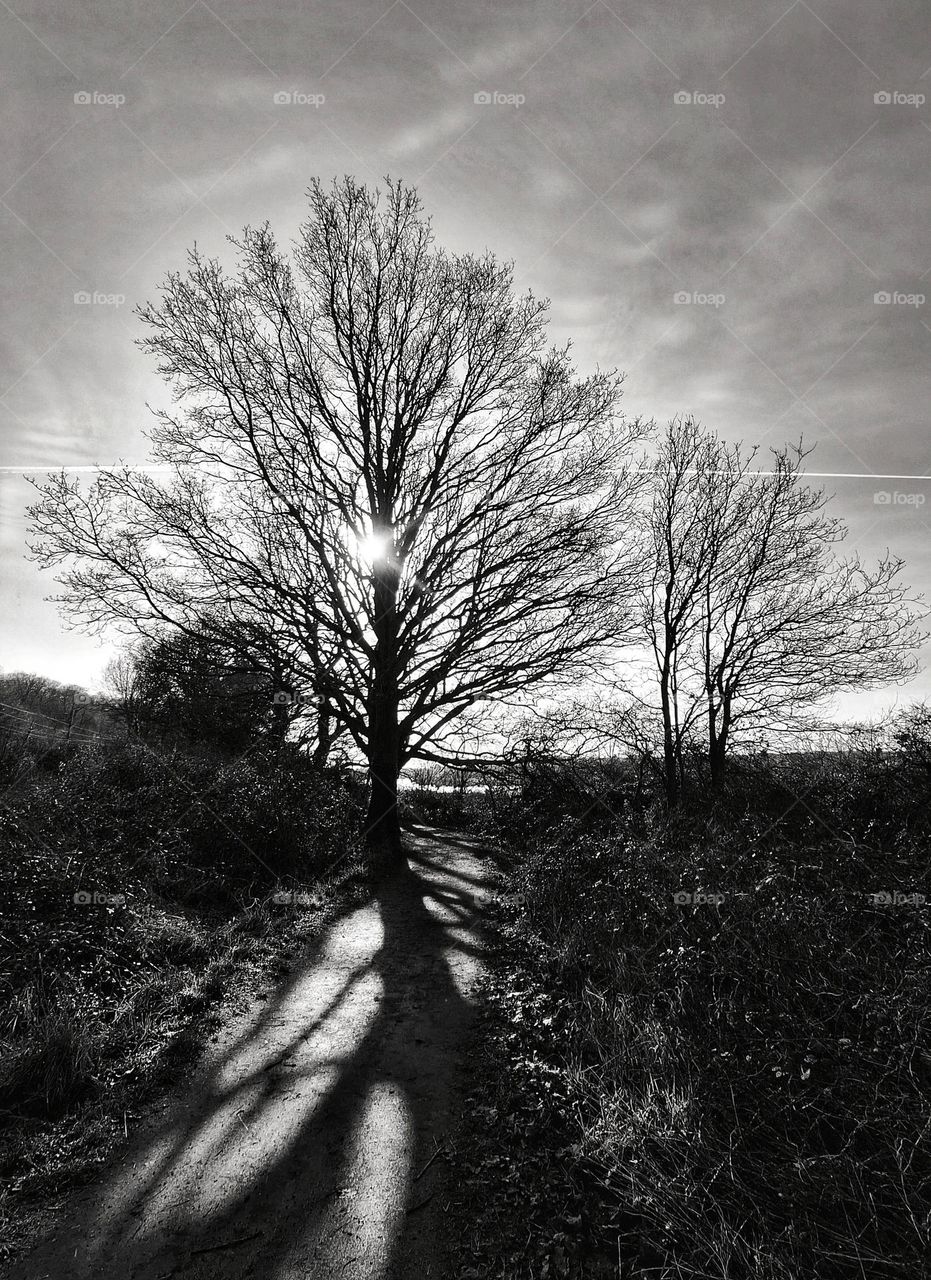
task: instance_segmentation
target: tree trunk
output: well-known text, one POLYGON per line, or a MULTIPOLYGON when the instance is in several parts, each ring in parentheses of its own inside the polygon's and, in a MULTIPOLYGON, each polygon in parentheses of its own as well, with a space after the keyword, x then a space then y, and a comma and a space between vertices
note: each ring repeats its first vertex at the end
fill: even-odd
POLYGON ((718 723, 718 711, 709 699, 709 745, 708 756, 710 768, 710 777, 712 789, 718 790, 724 781, 726 766, 726 755, 730 724, 730 708, 729 703, 726 698, 720 709, 720 723, 718 723))
POLYGON ((709 756, 711 785, 714 790, 718 789, 723 782, 725 770, 725 752, 720 738, 716 738, 711 745, 709 756))
POLYGON ((668 663, 664 663, 661 673, 660 684, 663 730, 664 786, 667 804, 671 809, 678 804, 680 792, 680 765, 674 726, 673 710, 668 663))
POLYGON ((318 701, 317 714, 317 737, 312 759, 315 767, 322 769, 326 767, 332 743, 332 718, 330 705, 325 695, 321 695, 318 701))
POLYGON ((397 802, 397 788, 399 772, 398 709, 396 700, 392 703, 390 697, 373 694, 370 712, 369 760, 370 793, 366 824, 366 838, 373 870, 387 872, 400 866, 403 860, 400 826, 397 802))
POLYGON ((280 697, 291 695, 279 690, 276 694, 276 699, 273 705, 271 732, 271 738, 277 750, 281 748, 287 738, 289 727, 289 708, 288 703, 279 700, 280 697))
POLYGON ((397 801, 397 792, 401 753, 397 664, 397 595, 399 576, 395 565, 387 560, 374 565, 373 576, 375 615, 373 621, 376 641, 369 698, 368 754, 370 793, 366 825, 366 839, 371 870, 378 876, 400 869, 404 861, 397 801))

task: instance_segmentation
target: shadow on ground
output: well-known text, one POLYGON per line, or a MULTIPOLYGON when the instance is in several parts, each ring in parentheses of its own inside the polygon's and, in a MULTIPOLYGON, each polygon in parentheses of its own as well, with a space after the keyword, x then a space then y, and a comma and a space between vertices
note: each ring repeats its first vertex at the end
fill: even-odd
POLYGON ((457 1173, 448 1168, 442 1147, 455 1122, 483 945, 480 915, 493 875, 476 841, 420 830, 409 836, 409 866, 365 904, 336 920, 276 992, 226 1029, 200 1069, 138 1140, 103 1187, 76 1196, 55 1234, 9 1270, 12 1280, 167 1280, 178 1275, 195 1280, 302 1279, 403 1280, 444 1276, 444 1207, 457 1173))

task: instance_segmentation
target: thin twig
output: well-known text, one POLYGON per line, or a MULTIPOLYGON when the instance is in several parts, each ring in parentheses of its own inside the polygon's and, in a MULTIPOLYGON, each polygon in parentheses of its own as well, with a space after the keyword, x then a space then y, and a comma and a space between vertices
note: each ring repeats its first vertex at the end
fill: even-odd
POLYGON ((445 1141, 443 1144, 439 1145, 423 1168, 420 1171, 414 1178, 413 1182, 417 1182, 429 1168, 438 1156, 445 1151, 446 1146, 445 1141))
POLYGON ((192 1255, 204 1254, 228 1248, 235 1247, 250 1241, 264 1234, 260 1229, 248 1235, 231 1240, 211 1245, 197 1247, 190 1250, 192 1255))

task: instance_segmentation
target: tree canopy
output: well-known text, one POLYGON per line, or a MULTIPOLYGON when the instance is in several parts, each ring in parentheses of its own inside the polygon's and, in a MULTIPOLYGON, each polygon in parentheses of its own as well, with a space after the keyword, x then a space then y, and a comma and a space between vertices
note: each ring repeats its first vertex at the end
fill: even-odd
POLYGON ((155 460, 173 469, 169 483, 125 467, 103 472, 88 491, 62 474, 45 484, 31 512, 39 561, 58 568, 65 586, 60 602, 79 623, 93 627, 120 623, 148 633, 166 623, 190 631, 206 615, 277 634, 369 763, 373 789, 369 823, 375 843, 397 847, 396 780, 404 762, 441 753, 458 720, 479 705, 521 696, 542 682, 576 682, 625 630, 637 564, 625 535, 643 477, 626 465, 645 428, 619 415, 621 376, 612 371, 577 377, 568 350, 545 346, 546 303, 515 291, 513 269, 492 255, 450 254, 438 247, 416 192, 395 181, 378 193, 348 178, 328 189, 312 184, 309 215, 289 256, 280 250, 267 223, 233 242, 239 264, 232 274, 194 249, 185 272, 168 276, 160 300, 140 310, 150 332, 143 343, 172 387, 178 409, 161 413, 151 438, 155 460))

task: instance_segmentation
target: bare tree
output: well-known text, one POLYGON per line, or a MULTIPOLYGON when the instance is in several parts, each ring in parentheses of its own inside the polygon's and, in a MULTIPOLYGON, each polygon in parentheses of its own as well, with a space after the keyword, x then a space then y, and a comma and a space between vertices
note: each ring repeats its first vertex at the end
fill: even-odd
POLYGON ((835 549, 847 532, 842 520, 826 515, 827 493, 804 484, 802 467, 807 454, 801 445, 773 451, 769 469, 753 470, 756 451, 726 444, 688 419, 671 422, 660 447, 656 494, 651 513, 653 572, 644 616, 657 662, 664 733, 667 793, 674 802, 682 775, 682 744, 701 717, 712 781, 720 783, 733 733, 739 728, 766 729, 802 726, 813 707, 837 692, 900 681, 914 672, 919 610, 899 578, 903 562, 887 555, 871 570, 856 557, 840 558, 835 549))
POLYGON ((127 647, 116 654, 108 661, 104 671, 104 678, 109 714, 124 724, 129 737, 136 737, 140 728, 140 693, 137 669, 137 653, 127 647))
POLYGON ((711 440, 702 434, 693 419, 672 421, 659 442, 654 487, 648 511, 648 566, 642 600, 642 621, 655 666, 659 694, 664 786, 670 804, 677 803, 683 776, 683 748, 699 708, 699 702, 683 688, 693 641, 701 626, 703 588, 709 574, 711 554, 709 512, 707 506, 707 474, 718 466, 711 440))
POLYGON ((162 415, 152 438, 156 458, 176 468, 170 486, 126 468, 104 473, 87 493, 61 475, 44 486, 32 512, 37 557, 63 570, 63 606, 84 625, 186 625, 212 611, 278 628, 300 653, 310 680, 368 761, 371 785, 368 822, 371 844, 389 860, 401 849, 396 804, 398 772, 406 761, 426 754, 460 716, 484 702, 514 697, 543 680, 576 680, 620 632, 634 567, 621 541, 638 482, 619 465, 644 428, 616 417, 621 378, 612 372, 576 379, 567 350, 545 350, 546 303, 515 294, 512 268, 491 256, 450 255, 437 248, 415 192, 391 181, 380 196, 348 178, 328 191, 313 183, 309 215, 289 260, 280 252, 267 225, 243 232, 234 276, 194 250, 186 273, 169 276, 160 302, 141 311, 152 332, 143 345, 155 354, 183 409, 162 415))

